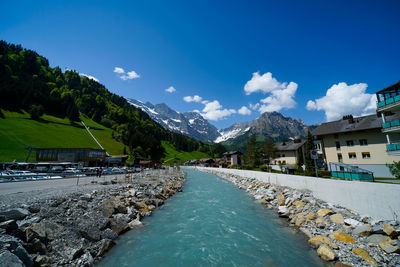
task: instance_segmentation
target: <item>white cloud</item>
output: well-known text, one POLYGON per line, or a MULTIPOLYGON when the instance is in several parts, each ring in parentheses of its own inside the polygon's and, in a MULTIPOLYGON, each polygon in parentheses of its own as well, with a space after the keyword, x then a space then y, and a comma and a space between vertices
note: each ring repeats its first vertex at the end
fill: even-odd
POLYGON ((335 84, 327 90, 326 95, 313 101, 311 100, 308 101, 306 107, 309 110, 322 110, 325 112, 326 120, 329 121, 340 119, 342 116, 350 114, 357 116, 374 113, 376 109, 376 94, 366 94, 367 84, 363 83, 348 85, 344 82, 335 84))
POLYGON ((124 74, 125 73, 124 69, 119 67, 115 67, 114 70, 114 72, 120 74, 124 74))
POLYGON ((288 108, 286 109, 292 108, 296 106, 296 102, 293 99, 298 87, 296 83, 292 82, 290 82, 285 89, 275 90, 271 93, 271 95, 266 98, 261 100, 262 103, 258 110, 262 113, 267 112, 279 111, 284 108, 288 108))
POLYGON ((192 96, 194 97, 190 96, 186 96, 183 98, 185 102, 189 102, 187 103, 193 102, 197 102, 197 103, 202 101, 202 97, 201 97, 197 95, 192 96))
POLYGON ((250 103, 249 107, 250 105, 250 109, 255 110, 257 110, 259 108, 260 104, 259 103, 253 104, 250 103))
POLYGON ((97 82, 99 82, 99 81, 96 77, 82 73, 79 74, 82 76, 84 76, 88 78, 89 79, 91 79, 97 82))
POLYGON ((238 111, 239 114, 244 115, 249 115, 251 114, 251 110, 246 107, 247 106, 242 106, 238 111))
POLYGON ((260 91, 264 93, 268 93, 273 91, 277 89, 282 89, 282 87, 286 87, 286 83, 281 84, 283 83, 278 82, 275 78, 272 77, 272 73, 270 72, 265 73, 261 76, 258 72, 254 72, 256 73, 253 73, 252 79, 247 82, 244 87, 244 92, 245 90, 246 95, 260 91))
POLYGON ((206 119, 216 121, 222 119, 235 113, 236 113, 236 110, 232 109, 222 109, 222 105, 216 100, 207 103, 202 111, 201 115, 206 119))
POLYGON ((173 93, 177 90, 172 86, 171 86, 166 89, 165 90, 165 91, 171 93, 173 93))
POLYGON ((204 100, 200 102, 205 105, 206 104, 210 101, 207 100, 204 100))
POLYGON ((128 80, 135 79, 140 77, 141 76, 134 71, 133 70, 125 73, 125 71, 124 69, 119 67, 115 67, 113 72, 117 73, 120 79, 124 80, 128 80))
POLYGON ((262 103, 250 104, 250 108, 254 110, 258 110, 260 113, 278 111, 285 108, 287 109, 295 107, 296 103, 294 99, 298 86, 295 82, 280 82, 272 76, 272 72, 268 72, 261 75, 258 71, 252 74, 252 79, 247 82, 244 87, 244 90, 247 95, 258 92, 261 92, 265 94, 269 93, 269 96, 259 101, 262 103))

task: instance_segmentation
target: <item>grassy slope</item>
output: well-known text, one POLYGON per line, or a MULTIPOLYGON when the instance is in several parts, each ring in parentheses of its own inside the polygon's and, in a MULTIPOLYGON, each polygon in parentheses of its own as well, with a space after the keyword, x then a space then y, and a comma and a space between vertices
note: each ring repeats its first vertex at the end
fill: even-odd
POLYGON ((175 161, 172 159, 176 156, 181 163, 183 163, 187 161, 187 160, 205 158, 209 158, 209 155, 205 153, 197 151, 187 152, 177 151, 169 142, 163 141, 162 140, 162 144, 165 149, 165 154, 163 158, 161 160, 163 161, 170 160, 166 162, 166 164, 171 163, 171 164, 175 161))
MULTIPOLYGON (((65 148, 70 147, 74 148, 83 147, 98 148, 98 146, 83 127, 79 123, 75 126, 71 126, 68 119, 62 119, 52 116, 44 115, 41 122, 29 119, 29 115, 25 113, 20 113, 3 111, 6 119, 0 119, 0 161, 14 161, 12 160, 24 161, 28 151, 23 148, 29 145, 37 147, 48 147, 65 148)), ((91 128, 92 133, 109 153, 114 154, 122 154, 123 150, 123 144, 116 141, 111 137, 112 130, 98 124, 87 118, 82 117, 86 125, 91 128)), ((35 160, 35 153, 32 153, 29 160, 35 160)))

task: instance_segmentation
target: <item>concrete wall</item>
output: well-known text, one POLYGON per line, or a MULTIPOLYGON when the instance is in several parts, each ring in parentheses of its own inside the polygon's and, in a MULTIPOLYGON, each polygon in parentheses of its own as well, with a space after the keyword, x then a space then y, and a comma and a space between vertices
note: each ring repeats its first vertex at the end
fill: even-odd
POLYGON ((227 174, 231 174, 249 178, 255 178, 263 182, 299 189, 307 189, 312 191, 314 197, 325 201, 334 205, 339 205, 355 211, 362 216, 369 216, 377 220, 380 219, 391 220, 396 219, 396 215, 400 220, 400 185, 375 183, 368 182, 350 181, 335 180, 311 177, 303 176, 280 174, 253 171, 218 168, 198 168, 200 171, 205 169, 227 174))

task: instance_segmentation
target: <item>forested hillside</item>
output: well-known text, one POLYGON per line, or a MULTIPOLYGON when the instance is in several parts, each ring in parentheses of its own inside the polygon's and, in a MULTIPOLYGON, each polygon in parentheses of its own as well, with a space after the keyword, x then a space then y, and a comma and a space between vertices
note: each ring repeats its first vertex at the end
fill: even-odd
POLYGON ((131 105, 122 97, 110 92, 101 84, 84 76, 80 76, 78 72, 70 70, 64 72, 58 67, 53 68, 49 66, 49 61, 32 50, 24 49, 19 45, 10 44, 0 40, 0 108, 11 111, 28 111, 36 108, 46 114, 62 118, 67 117, 72 124, 79 121, 79 113, 84 114, 96 122, 112 129, 114 138, 128 147, 130 152, 139 156, 157 158, 163 157, 164 149, 161 144, 162 139, 172 143, 176 149, 184 151, 192 151, 211 147, 186 136, 168 131, 155 122, 143 111, 131 105))

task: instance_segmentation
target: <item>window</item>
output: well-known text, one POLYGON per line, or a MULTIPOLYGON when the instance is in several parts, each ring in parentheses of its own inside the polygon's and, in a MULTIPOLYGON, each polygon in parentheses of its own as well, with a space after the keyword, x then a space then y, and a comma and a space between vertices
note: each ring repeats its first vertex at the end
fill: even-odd
POLYGON ((360 146, 367 146, 368 144, 367 139, 361 139, 359 140, 360 146))
POLYGON ((368 152, 362 152, 362 158, 365 159, 370 159, 371 157, 370 153, 368 152))
POLYGON ((346 142, 347 146, 354 146, 354 141, 352 140, 347 140, 346 142))
POLYGON ((336 146, 336 150, 341 150, 340 142, 338 141, 335 142, 336 146))
POLYGON ((343 158, 341 153, 339 153, 337 154, 338 160, 338 162, 343 162, 343 158))
POLYGON ((349 159, 356 159, 356 153, 352 152, 350 152, 348 153, 349 159))
POLYGON ((334 134, 334 138, 337 139, 338 139, 338 134, 334 134))

